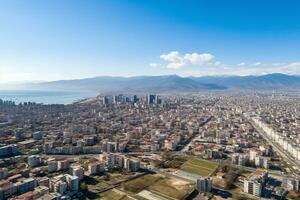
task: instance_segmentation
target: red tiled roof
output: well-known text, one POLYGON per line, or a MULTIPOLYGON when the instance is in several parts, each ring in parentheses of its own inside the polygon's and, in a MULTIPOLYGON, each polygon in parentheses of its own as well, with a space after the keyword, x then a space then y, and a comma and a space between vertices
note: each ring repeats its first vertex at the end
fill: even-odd
POLYGON ((15 175, 14 175, 8 178, 7 180, 9 181, 17 179, 22 177, 22 175, 21 174, 17 174, 15 175))

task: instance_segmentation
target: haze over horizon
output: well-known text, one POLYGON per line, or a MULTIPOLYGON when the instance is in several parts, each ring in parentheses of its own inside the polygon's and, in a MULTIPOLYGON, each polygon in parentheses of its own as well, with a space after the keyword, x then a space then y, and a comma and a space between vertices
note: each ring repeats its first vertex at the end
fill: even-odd
POLYGON ((0 1, 0 29, 1 33, 0 42, 0 83, 15 82, 28 82, 77 79, 101 76, 113 76, 166 75, 175 74, 183 76, 230 75, 258 75, 274 73, 281 73, 293 75, 300 75, 300 37, 300 15, 298 11, 300 7, 300 2, 292 0, 284 1, 260 1, 256 0, 249 2, 233 1, 171 1, 133 1, 121 0, 111 1, 107 0, 99 1, 54 1, 20 1, 0 1))
POLYGON ((0 200, 42 199, 49 200, 73 199, 78 200, 168 200, 231 199, 236 200, 277 199, 300 200, 300 11, 300 0, 126 0, 0 0, 0 200))

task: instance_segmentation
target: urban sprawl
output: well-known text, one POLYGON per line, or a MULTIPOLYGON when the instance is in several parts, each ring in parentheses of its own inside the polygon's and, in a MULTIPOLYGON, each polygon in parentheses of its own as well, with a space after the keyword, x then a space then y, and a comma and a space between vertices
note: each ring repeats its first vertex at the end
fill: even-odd
POLYGON ((201 199, 300 199, 300 95, 270 92, 228 93, 215 92, 180 95, 163 94, 99 96, 64 105, 57 104, 47 105, 30 102, 17 104, 11 101, 0 100, 0 199, 23 200, 99 199, 114 200, 164 200, 201 199))

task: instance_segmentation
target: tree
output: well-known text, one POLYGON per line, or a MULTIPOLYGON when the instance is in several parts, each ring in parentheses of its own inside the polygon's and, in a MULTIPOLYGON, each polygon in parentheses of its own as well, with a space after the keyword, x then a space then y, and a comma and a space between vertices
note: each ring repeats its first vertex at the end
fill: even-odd
POLYGON ((82 183, 80 186, 80 188, 83 192, 87 192, 89 189, 88 190, 88 185, 86 183, 82 183))
POLYGON ((241 195, 243 194, 235 194, 237 193, 233 194, 233 200, 249 200, 249 198, 246 198, 248 197, 241 195))

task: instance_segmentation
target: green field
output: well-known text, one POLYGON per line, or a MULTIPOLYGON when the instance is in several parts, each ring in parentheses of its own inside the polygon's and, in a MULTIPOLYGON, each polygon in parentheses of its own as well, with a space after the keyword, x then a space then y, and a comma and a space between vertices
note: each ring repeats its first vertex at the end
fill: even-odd
POLYGON ((152 185, 147 189, 152 192, 168 199, 182 199, 191 193, 194 189, 194 185, 180 180, 174 179, 165 178, 158 181, 153 185, 152 185))
POLYGON ((184 171, 202 176, 208 176, 216 169, 218 165, 217 163, 205 160, 201 160, 193 158, 191 158, 183 164, 180 168, 180 169, 184 171))

